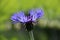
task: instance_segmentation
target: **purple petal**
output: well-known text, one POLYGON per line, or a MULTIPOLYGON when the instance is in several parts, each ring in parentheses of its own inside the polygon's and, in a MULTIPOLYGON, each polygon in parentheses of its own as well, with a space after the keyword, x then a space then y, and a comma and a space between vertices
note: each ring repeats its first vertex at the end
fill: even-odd
POLYGON ((18 12, 18 13, 17 17, 18 15, 18 20, 21 22, 27 22, 27 18, 24 13, 25 12, 18 12))
POLYGON ((22 23, 27 22, 27 18, 24 13, 24 12, 21 11, 17 13, 12 16, 11 19, 14 23, 19 22, 24 22, 22 23))
POLYGON ((30 13, 29 11, 32 21, 36 21, 35 20, 42 17, 44 13, 42 9, 32 9, 31 11, 30 9, 30 13))
POLYGON ((12 21, 14 22, 18 22, 17 15, 18 14, 14 14, 11 18, 12 21))
POLYGON ((36 9, 37 18, 41 18, 44 14, 44 11, 41 9, 36 9))

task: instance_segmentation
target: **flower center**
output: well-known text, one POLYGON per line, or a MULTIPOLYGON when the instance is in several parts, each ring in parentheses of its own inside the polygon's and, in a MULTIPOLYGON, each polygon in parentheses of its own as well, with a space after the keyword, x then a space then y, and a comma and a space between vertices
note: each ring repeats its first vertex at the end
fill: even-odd
POLYGON ((25 23, 27 31, 31 31, 33 28, 33 26, 32 21, 27 22, 25 23))

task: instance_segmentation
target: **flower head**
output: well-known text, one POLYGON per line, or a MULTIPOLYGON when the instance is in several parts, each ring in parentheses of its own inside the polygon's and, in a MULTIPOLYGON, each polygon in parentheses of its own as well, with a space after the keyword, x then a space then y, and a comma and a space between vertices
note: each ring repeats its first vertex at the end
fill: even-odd
POLYGON ((29 11, 29 16, 26 16, 23 11, 21 11, 17 13, 14 14, 11 18, 12 21, 17 23, 18 22, 27 23, 25 22, 33 21, 31 22, 35 21, 43 16, 43 10, 41 9, 33 9, 29 11))
POLYGON ((33 26, 32 22, 34 22, 38 19, 42 17, 44 13, 42 9, 33 9, 29 11, 29 15, 27 16, 25 15, 23 11, 21 11, 17 13, 14 14, 11 18, 11 20, 14 22, 12 23, 22 22, 20 23, 25 23, 26 28, 29 32, 30 31, 34 28, 31 26, 33 26))

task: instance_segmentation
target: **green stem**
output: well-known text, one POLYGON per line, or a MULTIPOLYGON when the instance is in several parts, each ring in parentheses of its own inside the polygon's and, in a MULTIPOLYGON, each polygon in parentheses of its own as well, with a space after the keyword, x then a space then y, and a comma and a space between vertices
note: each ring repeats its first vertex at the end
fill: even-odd
POLYGON ((29 31, 30 40, 34 40, 33 31, 29 31))

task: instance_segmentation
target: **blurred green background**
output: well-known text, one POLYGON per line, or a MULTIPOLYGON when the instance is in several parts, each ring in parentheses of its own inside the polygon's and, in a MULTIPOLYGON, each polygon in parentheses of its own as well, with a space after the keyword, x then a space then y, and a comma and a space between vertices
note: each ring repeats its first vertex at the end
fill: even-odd
POLYGON ((21 10, 24 10, 26 12, 29 10, 33 8, 42 8, 44 10, 44 16, 39 20, 38 25, 34 28, 34 37, 35 37, 35 40, 59 40, 59 38, 60 36, 57 36, 58 33, 60 32, 59 30, 60 30, 60 0, 0 0, 0 40, 29 40, 28 33, 26 31, 22 31, 20 30, 22 28, 18 26, 22 24, 15 24, 15 25, 12 24, 10 21, 10 18, 14 13, 21 11, 21 10), (12 30, 12 27, 16 29, 12 30), (56 35, 54 36, 54 35, 56 35), (14 26, 14 27, 13 26, 14 26), (53 32, 53 33, 52 33, 53 32), (51 36, 50 35, 51 35, 51 36), (56 37, 55 37, 56 36, 56 37), (56 39, 55 39, 56 38, 56 39))

